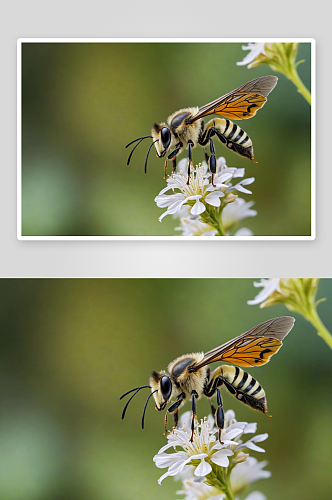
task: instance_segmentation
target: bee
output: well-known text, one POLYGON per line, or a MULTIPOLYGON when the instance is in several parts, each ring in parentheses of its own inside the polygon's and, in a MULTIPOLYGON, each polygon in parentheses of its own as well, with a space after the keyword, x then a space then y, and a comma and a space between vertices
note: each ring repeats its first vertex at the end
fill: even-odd
POLYGON ((224 413, 221 393, 219 388, 223 386, 241 402, 267 415, 267 402, 264 389, 256 379, 247 372, 237 366, 221 365, 211 372, 209 365, 216 361, 224 361, 244 367, 262 366, 268 362, 271 356, 278 352, 282 345, 282 341, 292 328, 295 321, 294 317, 282 316, 264 322, 220 346, 205 353, 193 353, 180 356, 169 364, 167 372, 163 370, 152 372, 148 385, 134 388, 122 395, 120 399, 134 391, 125 406, 122 415, 123 420, 130 401, 142 388, 150 388, 151 392, 145 403, 142 419, 142 429, 144 429, 144 421, 145 413, 149 399, 153 394, 156 411, 162 411, 173 399, 177 400, 169 406, 166 412, 164 422, 166 435, 169 412, 173 414, 174 426, 178 426, 178 411, 187 400, 191 401, 192 410, 191 429, 191 442, 193 441, 196 412, 196 401, 204 395, 209 399, 211 407, 219 433, 219 441, 224 427, 224 413), (217 400, 217 409, 213 406, 212 397, 216 394, 217 400))
POLYGON ((168 117, 167 123, 155 123, 152 128, 151 135, 138 138, 128 144, 126 148, 137 141, 128 158, 127 165, 129 165, 133 152, 143 139, 152 137, 153 141, 148 150, 145 162, 145 172, 146 174, 148 157, 152 146, 155 145, 157 157, 162 158, 166 156, 164 167, 165 177, 166 178, 168 160, 172 160, 173 174, 176 169, 176 158, 184 148, 188 149, 188 185, 190 178, 190 171, 192 164, 192 149, 199 144, 204 148, 205 157, 212 175, 212 184, 217 165, 213 140, 214 136, 231 150, 240 155, 253 161, 254 157, 252 141, 243 129, 233 123, 231 119, 238 120, 252 118, 265 103, 269 94, 277 84, 278 77, 272 76, 263 76, 250 81, 217 99, 199 108, 193 107, 181 109, 168 117), (220 115, 225 118, 213 118, 205 124, 204 117, 211 114, 220 115), (205 147, 209 143, 210 157, 207 153, 205 147), (167 154, 172 147, 171 153, 167 154))

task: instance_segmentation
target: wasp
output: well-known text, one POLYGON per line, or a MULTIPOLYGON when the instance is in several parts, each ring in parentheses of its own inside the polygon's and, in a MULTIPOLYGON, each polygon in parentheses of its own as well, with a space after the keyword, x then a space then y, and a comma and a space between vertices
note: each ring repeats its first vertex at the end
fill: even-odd
POLYGON ((282 316, 264 322, 216 348, 204 353, 193 353, 180 356, 169 364, 167 371, 153 371, 150 377, 149 385, 137 387, 123 394, 120 399, 133 392, 134 393, 125 405, 122 415, 123 420, 130 401, 142 388, 150 388, 151 392, 146 401, 143 412, 142 421, 142 430, 144 426, 145 413, 149 399, 153 394, 156 410, 163 411, 172 400, 176 399, 167 409, 164 422, 166 434, 169 413, 173 414, 174 426, 178 426, 178 411, 187 400, 191 400, 192 412, 191 429, 192 433, 190 441, 193 441, 196 413, 196 401, 204 395, 209 399, 211 407, 219 433, 219 441, 224 425, 224 412, 220 387, 223 386, 241 402, 267 415, 267 403, 265 391, 259 382, 247 372, 237 366, 221 365, 211 372, 209 365, 216 361, 224 361, 244 367, 250 367, 261 366, 267 363, 272 355, 276 354, 282 345, 282 341, 292 328, 295 321, 294 317, 282 316), (217 400, 217 409, 213 406, 212 397, 216 394, 217 400))
POLYGON ((162 158, 166 156, 164 167, 165 179, 167 170, 167 162, 172 160, 173 174, 176 169, 176 158, 184 148, 188 149, 188 185, 190 178, 190 171, 192 164, 192 149, 198 145, 204 148, 205 157, 212 175, 212 184, 217 165, 213 140, 214 136, 228 148, 234 152, 253 161, 254 157, 252 141, 247 133, 230 120, 250 119, 266 103, 267 97, 277 84, 278 77, 269 75, 257 78, 244 84, 236 89, 201 107, 193 107, 180 109, 168 117, 167 123, 155 123, 152 128, 151 135, 139 138, 129 143, 126 148, 137 141, 128 158, 127 165, 129 165, 132 155, 137 146, 146 138, 152 138, 153 141, 148 150, 145 162, 145 172, 146 174, 148 157, 152 146, 155 145, 157 157, 162 158), (221 118, 214 118, 206 123, 203 118, 211 114, 224 116, 221 118), (207 143, 210 147, 210 157, 206 151, 207 143))

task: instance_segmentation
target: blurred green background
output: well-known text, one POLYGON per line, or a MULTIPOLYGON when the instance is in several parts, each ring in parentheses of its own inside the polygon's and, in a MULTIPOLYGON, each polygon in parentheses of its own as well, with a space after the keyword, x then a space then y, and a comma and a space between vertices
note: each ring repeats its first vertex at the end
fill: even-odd
MULTIPOLYGON (((262 66, 249 70, 235 65, 247 54, 240 43, 24 43, 22 47, 23 146, 22 205, 22 234, 26 236, 79 236, 174 235, 178 220, 167 217, 160 223, 158 218, 164 210, 157 207, 153 199, 166 185, 163 179, 163 160, 157 158, 153 149, 150 155, 147 175, 144 174, 144 163, 150 140, 143 141, 134 153, 129 167, 126 163, 131 148, 125 149, 126 144, 139 137, 150 134, 152 123, 166 121, 170 114, 183 107, 203 105, 259 76, 274 73, 268 66, 262 66)), ((283 75, 277 74, 280 81, 269 97, 266 106, 252 119, 238 122, 253 140, 256 164, 229 151, 216 140, 216 156, 226 156, 227 166, 246 167, 246 177, 254 176, 256 180, 252 186, 253 194, 243 196, 248 200, 254 200, 258 216, 245 223, 255 235, 290 236, 310 235, 311 162, 310 157, 310 106, 283 75)), ((304 83, 310 90, 310 44, 300 44, 298 59, 306 59, 297 69, 304 83)), ((203 148, 194 149, 194 165, 204 160, 203 148)))
MULTIPOLYGON (((147 384, 152 370, 166 369, 169 362, 185 352, 209 350, 269 318, 290 313, 283 305, 262 309, 245 303, 257 294, 252 279, 2 279, 0 283, 1 295, 1 327, 0 498, 6 500, 88 500, 176 499, 180 484, 168 477, 159 487, 157 480, 165 470, 155 468, 152 458, 166 442, 163 432, 164 413, 157 413, 151 400, 147 409, 145 430, 141 429, 142 410, 148 392, 142 391, 132 401, 122 422, 121 415, 125 402, 119 400, 120 395, 137 386, 147 384)), ((260 460, 268 459, 272 478, 254 484, 253 489, 263 491, 269 500, 306 500, 330 498, 331 444, 331 351, 317 335, 312 326, 296 314, 296 323, 279 353, 265 367, 249 370, 262 384, 267 393, 270 418, 245 406, 223 390, 225 409, 233 408, 238 419, 258 423, 258 433, 269 432, 269 438, 264 444, 265 454, 251 453, 260 460)), ((318 308, 322 320, 331 332, 332 279, 320 281, 318 298, 328 297, 318 308)), ((209 412, 208 399, 198 401, 198 416, 202 417, 209 412)), ((181 412, 191 408, 188 402, 181 412)))

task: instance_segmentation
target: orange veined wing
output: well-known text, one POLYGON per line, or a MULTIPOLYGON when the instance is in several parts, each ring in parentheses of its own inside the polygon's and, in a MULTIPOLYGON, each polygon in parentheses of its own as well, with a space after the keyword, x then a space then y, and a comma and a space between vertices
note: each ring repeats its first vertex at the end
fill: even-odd
POLYGON ((271 356, 277 352, 282 345, 282 341, 292 328, 295 321, 294 317, 284 316, 272 319, 260 324, 246 332, 218 347, 206 353, 201 361, 192 367, 194 371, 210 363, 221 360, 245 367, 256 366, 260 366, 268 362, 271 356))
POLYGON ((226 118, 237 120, 250 118, 256 114, 257 110, 261 108, 265 103, 267 99, 267 95, 271 92, 276 85, 278 78, 270 75, 257 78, 249 82, 248 82, 223 96, 199 108, 198 112, 195 116, 191 118, 190 123, 191 123, 207 115, 212 114, 222 115, 226 118))

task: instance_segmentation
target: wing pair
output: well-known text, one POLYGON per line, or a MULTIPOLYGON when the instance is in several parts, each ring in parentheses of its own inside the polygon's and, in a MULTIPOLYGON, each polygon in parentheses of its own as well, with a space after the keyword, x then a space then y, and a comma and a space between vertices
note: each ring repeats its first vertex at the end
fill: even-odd
POLYGON ((292 328, 296 319, 292 317, 284 316, 271 319, 259 325, 218 347, 206 353, 201 361, 192 367, 194 371, 210 363, 221 360, 245 367, 255 366, 259 366, 263 365, 269 361, 270 357, 278 351, 282 345, 282 341, 292 328))
POLYGON ((274 76, 263 76, 250 81, 221 97, 199 108, 198 113, 189 121, 191 123, 207 115, 214 114, 221 115, 226 118, 237 120, 252 118, 256 113, 265 103, 267 99, 267 95, 271 92, 276 85, 278 78, 274 76))

